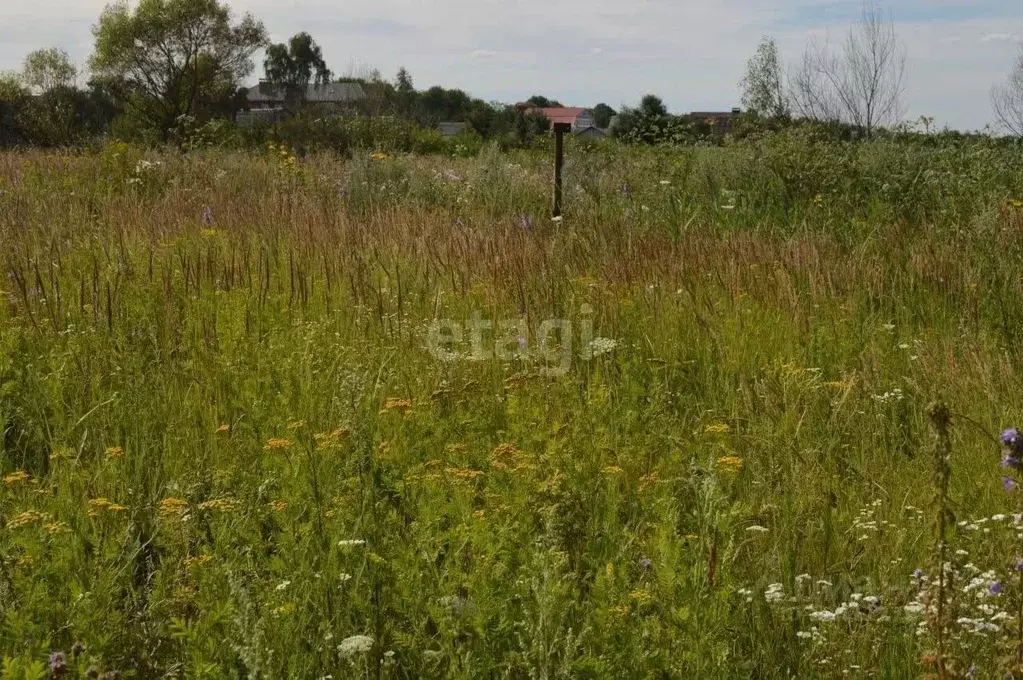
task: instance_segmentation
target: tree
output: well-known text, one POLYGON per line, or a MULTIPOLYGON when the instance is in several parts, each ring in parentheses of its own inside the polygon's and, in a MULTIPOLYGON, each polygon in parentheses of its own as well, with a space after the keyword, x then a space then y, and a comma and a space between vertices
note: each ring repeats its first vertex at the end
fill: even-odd
POLYGON ((396 77, 395 86, 396 90, 399 94, 406 95, 415 94, 415 89, 413 83, 412 77, 405 67, 400 67, 396 77))
POLYGON ((593 109, 594 121, 597 128, 605 129, 609 127, 611 119, 616 115, 616 111, 608 105, 604 103, 598 103, 593 109))
POLYGON ((542 95, 533 95, 525 102, 537 108, 560 108, 564 106, 556 100, 549 99, 542 95))
POLYGON ((24 84, 37 93, 44 93, 58 87, 73 87, 78 71, 65 51, 57 48, 34 50, 24 60, 21 78, 24 84))
POLYGON ((647 94, 642 99, 640 103, 639 109, 642 115, 648 118, 654 118, 668 115, 668 111, 666 106, 661 98, 653 94, 647 94))
POLYGON ((1023 47, 1021 49, 1011 75, 1005 84, 994 87, 992 91, 992 104, 1000 125, 1010 133, 1017 136, 1023 136, 1023 47))
POLYGON ((746 73, 740 84, 743 91, 742 101, 744 108, 760 117, 769 118, 779 118, 788 116, 789 108, 783 85, 781 61, 776 42, 770 36, 765 36, 761 41, 755 54, 747 63, 746 73))
POLYGON ((104 10, 94 30, 95 52, 89 63, 96 77, 107 81, 107 87, 121 99, 129 115, 155 130, 165 142, 181 116, 192 115, 233 95, 242 79, 252 72, 251 54, 267 43, 266 32, 262 24, 246 13, 238 23, 233 23, 230 9, 216 0, 141 0, 133 12, 125 0, 121 0, 104 10))
POLYGON ((825 46, 812 42, 806 50, 802 62, 792 75, 792 101, 797 113, 809 119, 824 122, 843 122, 859 128, 867 138, 872 136, 877 126, 895 123, 903 115, 902 99, 906 54, 896 35, 893 22, 885 20, 875 0, 864 0, 860 21, 849 30, 842 53, 834 54, 825 46))
POLYGON ((282 43, 270 45, 267 49, 264 67, 266 79, 271 86, 283 89, 287 101, 300 101, 304 99, 308 86, 312 82, 318 85, 329 83, 332 75, 322 56, 322 49, 307 32, 301 32, 292 37, 287 45, 282 43))

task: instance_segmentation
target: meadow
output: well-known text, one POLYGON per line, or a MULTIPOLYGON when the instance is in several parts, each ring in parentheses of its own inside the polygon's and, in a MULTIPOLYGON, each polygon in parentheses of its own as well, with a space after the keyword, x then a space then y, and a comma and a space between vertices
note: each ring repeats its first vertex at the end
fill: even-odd
POLYGON ((564 219, 550 220, 550 149, 416 156, 369 149, 344 157, 272 147, 260 152, 144 150, 115 142, 87 153, 0 152, 0 652, 4 677, 505 678, 812 678, 1021 677, 1023 513, 1012 440, 1003 463, 999 432, 1023 421, 1023 158, 1018 149, 983 138, 839 143, 796 130, 715 148, 645 149, 609 143, 568 146, 564 219))

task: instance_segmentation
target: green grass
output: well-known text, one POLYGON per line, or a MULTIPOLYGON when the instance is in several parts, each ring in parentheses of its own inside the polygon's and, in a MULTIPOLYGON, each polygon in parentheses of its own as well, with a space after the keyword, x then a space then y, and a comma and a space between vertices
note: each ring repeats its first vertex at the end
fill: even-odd
POLYGON ((127 677, 609 677, 747 678, 920 677, 938 629, 912 610, 919 591, 913 570, 936 574, 929 402, 942 397, 953 411, 951 508, 960 522, 950 536, 950 665, 990 678, 1011 666, 1020 586, 1011 575, 1018 499, 1003 490, 995 432, 1019 419, 1023 320, 1023 175, 1015 153, 976 141, 929 148, 885 141, 848 147, 791 134, 721 149, 569 148, 564 223, 548 220, 549 158, 540 152, 472 158, 331 156, 144 153, 118 144, 91 156, 0 154, 0 237, 5 245, 0 309, 0 645, 5 677, 45 677, 50 652, 65 651, 72 673, 120 671, 127 677), (525 322, 531 358, 441 361, 428 349, 432 321, 525 322), (570 369, 562 375, 536 354, 538 329, 548 319, 569 319, 575 334, 570 369), (587 323, 615 349, 584 359, 579 339, 587 323), (976 598, 994 579, 1005 583, 1000 597, 976 598), (368 652, 348 650, 360 635, 373 638, 368 652), (970 633, 978 617, 1000 628, 970 633))

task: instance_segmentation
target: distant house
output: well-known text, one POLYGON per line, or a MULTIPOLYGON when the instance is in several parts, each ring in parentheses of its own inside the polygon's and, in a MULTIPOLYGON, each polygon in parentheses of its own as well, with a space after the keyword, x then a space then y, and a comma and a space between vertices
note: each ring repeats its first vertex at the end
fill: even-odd
POLYGON ((688 114, 688 118, 694 123, 703 123, 710 127, 712 134, 719 136, 723 136, 732 133, 736 123, 742 112, 740 108, 734 108, 728 112, 692 112, 688 114))
POLYGON ((444 137, 449 137, 456 136, 468 130, 468 124, 464 122, 438 122, 438 128, 444 137))
MULTIPOLYGON (((239 112, 237 121, 241 124, 259 121, 271 123, 289 115, 288 107, 289 103, 285 96, 285 87, 275 87, 263 80, 257 85, 248 89, 245 96, 250 110, 239 112)), ((303 98, 306 103, 335 109, 339 112, 352 106, 365 99, 365 92, 359 83, 348 82, 342 83, 308 84, 303 98)))
POLYGON ((579 129, 574 132, 574 136, 578 138, 590 140, 595 139, 602 139, 606 137, 606 132, 594 126, 591 126, 579 129))
POLYGON ((589 109, 574 107, 550 107, 546 108, 532 107, 524 110, 525 115, 544 115, 552 124, 559 123, 566 123, 571 125, 574 132, 596 127, 593 114, 589 109))

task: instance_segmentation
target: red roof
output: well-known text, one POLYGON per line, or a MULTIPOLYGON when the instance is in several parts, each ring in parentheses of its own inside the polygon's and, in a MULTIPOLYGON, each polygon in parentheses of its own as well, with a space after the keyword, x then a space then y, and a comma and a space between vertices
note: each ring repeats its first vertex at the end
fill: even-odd
POLYGON ((541 113, 547 117, 551 123, 565 123, 574 125, 578 117, 583 114, 588 112, 588 109, 577 107, 551 107, 547 108, 531 108, 524 112, 528 115, 541 113))

